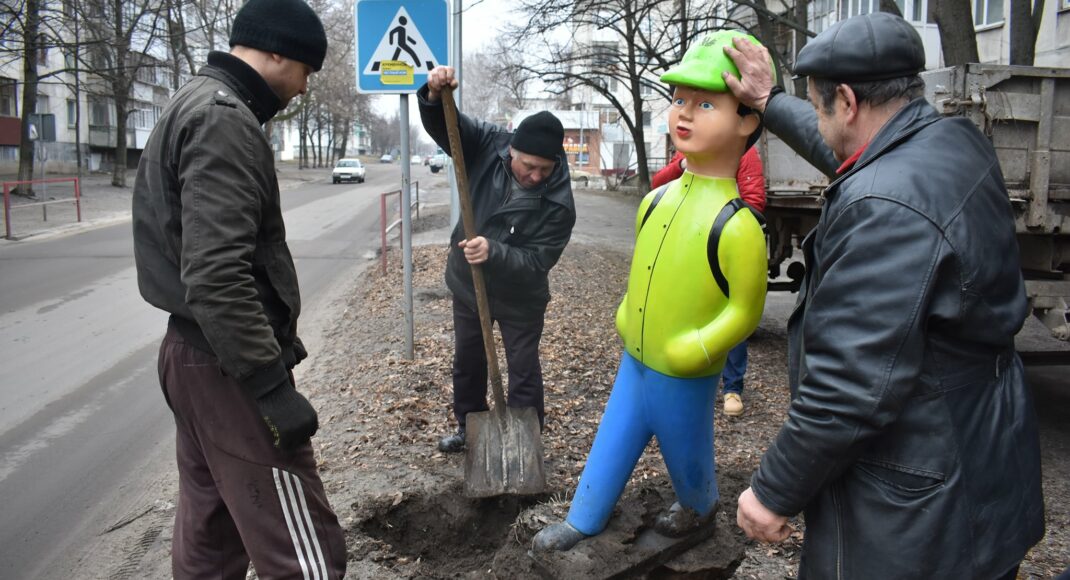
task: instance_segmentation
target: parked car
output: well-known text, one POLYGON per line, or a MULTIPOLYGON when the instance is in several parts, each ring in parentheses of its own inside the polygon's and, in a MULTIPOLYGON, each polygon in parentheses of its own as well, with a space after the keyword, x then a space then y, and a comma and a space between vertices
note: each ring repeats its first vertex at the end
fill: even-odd
POLYGON ((337 163, 332 172, 332 183, 337 184, 343 181, 355 181, 362 184, 365 181, 366 169, 362 162, 358 159, 340 159, 337 163))
POLYGON ((432 173, 436 173, 445 167, 447 162, 448 156, 440 149, 436 154, 431 157, 429 164, 430 169, 432 173))
POLYGON ((421 164, 422 160, 420 156, 418 155, 412 155, 410 159, 410 164, 413 165, 417 165, 421 164))
POLYGON ((379 158, 380 163, 392 163, 393 161, 393 156, 390 154, 384 154, 379 158))

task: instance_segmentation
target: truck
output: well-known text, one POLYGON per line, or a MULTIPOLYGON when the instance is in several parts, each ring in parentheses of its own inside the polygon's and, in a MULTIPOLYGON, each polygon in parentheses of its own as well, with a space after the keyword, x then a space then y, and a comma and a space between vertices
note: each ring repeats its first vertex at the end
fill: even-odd
MULTIPOLYGON (((1025 283, 1033 315, 1060 341, 1070 341, 1070 157, 1070 69, 973 63, 923 72, 927 100, 943 114, 967 117, 992 141, 1001 167, 1014 213, 1018 244, 1025 283)), ((768 131, 760 142, 767 187, 766 221, 769 240, 770 290, 798 291, 804 272, 803 263, 793 259, 794 251, 817 222, 820 212, 819 195, 829 180, 768 131)), ((1064 351, 1022 354, 1024 359, 1033 364, 1067 364, 1070 360, 1070 343, 1064 351)))

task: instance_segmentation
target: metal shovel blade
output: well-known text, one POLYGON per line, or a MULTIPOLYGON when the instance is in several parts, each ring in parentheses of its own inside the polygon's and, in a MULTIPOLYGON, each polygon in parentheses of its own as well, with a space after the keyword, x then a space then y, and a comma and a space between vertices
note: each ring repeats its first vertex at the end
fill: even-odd
POLYGON ((496 407, 490 411, 467 414, 466 420, 465 493, 467 497, 480 498, 506 494, 527 495, 542 493, 545 488, 545 478, 540 424, 536 410, 531 407, 522 408, 496 407))

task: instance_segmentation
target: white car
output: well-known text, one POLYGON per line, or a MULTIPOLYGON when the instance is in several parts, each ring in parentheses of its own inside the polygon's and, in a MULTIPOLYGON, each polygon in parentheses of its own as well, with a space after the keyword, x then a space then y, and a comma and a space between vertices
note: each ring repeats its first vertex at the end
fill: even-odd
POLYGON ((417 155, 412 155, 410 159, 410 164, 413 165, 419 165, 423 162, 421 156, 417 155))
POLYGON ((365 181, 366 169, 362 162, 358 159, 340 159, 336 165, 332 172, 332 180, 335 185, 343 181, 355 181, 362 184, 365 181))
POLYGON ((448 157, 440 148, 437 153, 430 158, 429 166, 432 173, 436 173, 445 167, 448 159, 448 157))

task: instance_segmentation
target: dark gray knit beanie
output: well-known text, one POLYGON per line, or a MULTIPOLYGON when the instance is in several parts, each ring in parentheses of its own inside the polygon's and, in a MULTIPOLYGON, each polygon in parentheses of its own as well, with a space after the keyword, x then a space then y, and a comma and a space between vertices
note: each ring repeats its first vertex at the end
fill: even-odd
POLYGON ((511 139, 511 146, 519 151, 547 159, 556 160, 563 149, 564 132, 562 124, 558 118, 548 111, 542 111, 524 119, 518 126, 511 139))
POLYGON ((317 72, 321 70, 327 47, 327 40, 322 22, 310 6, 303 0, 248 0, 239 11, 234 19, 229 42, 229 46, 241 45, 277 54, 308 65, 317 72))

